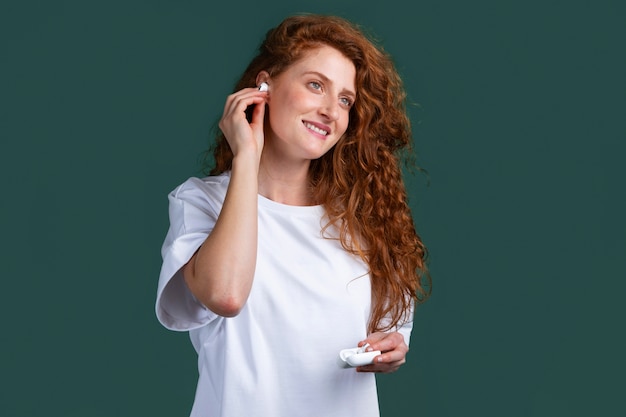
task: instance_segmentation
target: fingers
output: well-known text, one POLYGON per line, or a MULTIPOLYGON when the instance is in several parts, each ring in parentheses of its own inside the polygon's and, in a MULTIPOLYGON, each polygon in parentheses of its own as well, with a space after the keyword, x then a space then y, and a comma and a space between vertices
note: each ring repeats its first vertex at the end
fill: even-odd
MULTIPOLYGON (((255 106, 253 110, 252 115, 251 124, 257 126, 263 127, 263 123, 265 112, 265 107, 264 102, 262 102, 255 106)), ((265 94, 264 101, 267 96, 267 92, 261 92, 261 94, 265 94)))
POLYGON ((250 105, 264 102, 267 97, 268 93, 260 91, 256 88, 245 88, 228 96, 225 105, 222 120, 226 120, 232 117, 236 118, 245 117, 245 111, 250 105))
POLYGON ((359 347, 363 346, 368 343, 370 346, 365 350, 370 351, 378 350, 383 353, 375 357, 373 364, 356 368, 358 372, 373 372, 386 373, 395 372, 402 365, 406 362, 406 355, 409 349, 404 340, 402 334, 396 332, 388 333, 377 332, 368 336, 368 338, 358 344, 359 347))
POLYGON ((375 363, 369 365, 357 367, 356 370, 358 372, 363 372, 386 373, 392 373, 397 371, 402 365, 406 363, 406 359, 402 359, 404 360, 394 362, 386 363, 375 362, 375 363))
POLYGON ((265 104, 268 93, 262 92, 255 88, 246 88, 228 96, 224 108, 223 115, 219 123, 220 128, 224 134, 235 156, 240 150, 252 147, 259 153, 263 144, 263 121, 265 110, 265 104), (249 123, 246 117, 246 108, 255 105, 252 115, 252 119, 249 123))
POLYGON ((408 347, 405 342, 403 335, 397 332, 388 333, 378 332, 370 335, 358 344, 359 347, 363 346, 368 343, 370 346, 366 349, 369 351, 379 350, 384 353, 390 351, 399 350, 404 352, 405 355, 408 350, 408 347))

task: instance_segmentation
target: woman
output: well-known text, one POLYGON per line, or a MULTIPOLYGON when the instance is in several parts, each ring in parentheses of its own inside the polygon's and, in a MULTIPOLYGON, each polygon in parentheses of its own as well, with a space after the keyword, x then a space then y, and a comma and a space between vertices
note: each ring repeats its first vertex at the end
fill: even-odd
POLYGON ((413 305, 428 296, 420 281, 425 275, 425 249, 413 226, 396 153, 411 146, 409 123, 404 106, 405 91, 389 57, 369 41, 355 26, 337 17, 308 15, 289 17, 270 32, 226 102, 214 153, 215 166, 208 178, 191 178, 170 194, 170 228, 162 250, 164 260, 159 282, 156 310, 160 322, 169 329, 187 331, 199 356, 199 378, 192 416, 379 416, 374 372, 395 372, 405 361, 412 324, 413 305), (371 364, 355 367, 338 366, 339 351, 356 346, 375 353, 371 364))

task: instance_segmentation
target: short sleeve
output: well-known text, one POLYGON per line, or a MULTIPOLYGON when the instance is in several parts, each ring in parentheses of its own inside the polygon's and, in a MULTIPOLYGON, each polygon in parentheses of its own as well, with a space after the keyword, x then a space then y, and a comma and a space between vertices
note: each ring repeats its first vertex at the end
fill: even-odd
POLYGON ((409 318, 403 323, 399 326, 397 327, 397 331, 404 336, 404 340, 407 346, 410 344, 410 338, 413 327, 413 321, 412 317, 413 309, 411 309, 411 314, 409 318))
MULTIPOLYGON (((392 331, 396 331, 403 335, 407 347, 410 343, 410 338, 413 327, 413 320, 415 304, 412 300, 409 310, 404 312, 401 319, 399 323, 393 327, 392 326, 392 331)), ((386 325, 390 323, 390 318, 386 317, 381 324, 386 325)))
POLYGON ((196 299, 188 288, 183 277, 182 268, 189 260, 203 243, 213 229, 220 211, 225 193, 224 187, 219 181, 213 182, 208 179, 191 178, 171 192, 168 197, 169 203, 169 215, 170 225, 161 252, 163 261, 160 273, 155 307, 158 320, 165 327, 171 330, 185 331, 201 327, 218 316, 209 310, 196 299))

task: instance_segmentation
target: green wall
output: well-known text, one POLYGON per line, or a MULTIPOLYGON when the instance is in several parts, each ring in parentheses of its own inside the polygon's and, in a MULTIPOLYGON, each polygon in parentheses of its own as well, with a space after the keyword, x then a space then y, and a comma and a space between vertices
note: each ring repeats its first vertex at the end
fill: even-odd
POLYGON ((395 59, 415 106, 410 109, 420 163, 429 175, 407 175, 416 223, 431 252, 430 265, 434 282, 433 297, 418 310, 408 363, 396 374, 379 378, 382 416, 625 416, 623 375, 626 370, 623 294, 626 290, 625 154, 626 68, 626 3, 615 1, 344 1, 215 2, 203 1, 25 1, 0 5, 0 113, 2 204, 2 304, 0 416, 185 416, 189 411, 195 386, 196 358, 186 334, 168 332, 157 324, 153 309, 162 243, 167 227, 167 192, 188 177, 200 174, 198 161, 228 93, 266 31, 289 14, 300 11, 340 14, 372 30, 395 59))

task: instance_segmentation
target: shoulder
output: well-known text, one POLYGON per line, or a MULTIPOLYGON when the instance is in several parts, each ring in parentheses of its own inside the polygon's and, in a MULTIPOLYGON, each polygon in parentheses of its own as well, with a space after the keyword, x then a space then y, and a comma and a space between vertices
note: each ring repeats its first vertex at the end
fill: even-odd
POLYGON ((188 195, 193 195, 200 194, 211 195, 218 194, 227 189, 230 179, 230 175, 228 172, 217 176, 210 176, 202 178, 192 177, 188 179, 173 190, 169 195, 175 198, 183 198, 188 195))
POLYGON ((230 179, 229 173, 225 173, 218 176, 211 176, 202 178, 192 177, 188 179, 169 193, 169 197, 171 204, 180 201, 195 204, 202 202, 223 202, 230 179))
POLYGON ((170 228, 173 230, 189 230, 191 224, 203 224, 207 222, 213 223, 216 219, 222 208, 230 178, 228 174, 223 175, 201 178, 192 177, 181 184, 168 194, 169 208, 170 228))

